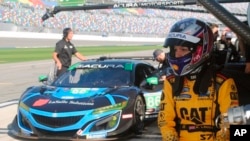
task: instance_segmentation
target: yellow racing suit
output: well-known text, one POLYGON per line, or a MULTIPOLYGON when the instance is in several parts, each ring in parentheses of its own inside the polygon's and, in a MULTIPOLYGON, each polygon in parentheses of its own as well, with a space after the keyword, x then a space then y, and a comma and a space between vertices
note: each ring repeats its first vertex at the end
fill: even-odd
MULTIPOLYGON (((163 141, 209 141, 220 140, 220 136, 217 131, 217 138, 216 133, 215 123, 215 119, 219 114, 227 112, 228 108, 238 106, 238 95, 236 86, 233 79, 224 77, 223 75, 217 74, 215 83, 212 83, 208 88, 207 96, 195 94, 193 90, 194 84, 196 80, 191 80, 186 77, 184 78, 183 87, 181 91, 180 95, 174 96, 172 93, 172 85, 176 78, 172 75, 167 77, 167 78, 164 82, 164 86, 161 98, 160 111, 158 117, 158 126, 160 129, 163 141), (218 86, 215 91, 214 85, 218 86)), ((229 131, 227 131, 227 138, 229 138, 229 131)))

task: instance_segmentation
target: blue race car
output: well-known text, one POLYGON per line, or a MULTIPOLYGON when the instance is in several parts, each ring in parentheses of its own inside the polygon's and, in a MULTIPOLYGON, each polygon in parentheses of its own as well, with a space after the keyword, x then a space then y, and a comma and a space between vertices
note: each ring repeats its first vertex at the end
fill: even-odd
POLYGON ((114 139, 133 133, 137 134, 143 130, 145 119, 156 118, 158 113, 162 86, 158 81, 157 77, 148 77, 154 76, 157 69, 151 64, 143 60, 127 59, 102 58, 79 62, 73 65, 63 74, 50 83, 48 83, 48 76, 41 76, 40 80, 45 85, 29 87, 20 98, 18 106, 18 111, 12 125, 14 130, 12 132, 15 136, 24 138, 72 140, 73 139, 103 139, 114 139), (146 79, 148 83, 145 83, 146 79))

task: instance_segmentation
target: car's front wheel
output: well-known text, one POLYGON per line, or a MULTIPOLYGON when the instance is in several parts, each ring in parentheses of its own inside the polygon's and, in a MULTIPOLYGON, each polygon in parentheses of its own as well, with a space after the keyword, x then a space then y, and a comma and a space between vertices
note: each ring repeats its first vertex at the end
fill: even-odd
POLYGON ((144 127, 145 110, 145 103, 141 95, 138 95, 136 98, 134 106, 134 128, 133 128, 135 133, 138 134, 140 134, 142 131, 144 127))

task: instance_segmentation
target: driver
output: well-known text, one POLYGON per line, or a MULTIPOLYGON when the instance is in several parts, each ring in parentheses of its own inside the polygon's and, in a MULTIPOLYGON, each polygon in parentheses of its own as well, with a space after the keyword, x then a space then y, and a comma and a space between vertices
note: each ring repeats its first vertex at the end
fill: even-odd
POLYGON ((171 29, 164 43, 164 47, 170 48, 170 52, 167 54, 168 61, 174 73, 167 77, 164 83, 160 106, 160 111, 158 115, 158 123, 162 136, 162 141, 199 141, 203 140, 207 141, 220 140, 224 137, 230 138, 226 136, 229 131, 220 130, 215 127, 215 118, 219 115, 227 112, 228 108, 238 106, 238 95, 234 80, 215 70, 212 54, 213 44, 213 33, 207 24, 197 19, 191 18, 187 18, 175 23, 171 29))

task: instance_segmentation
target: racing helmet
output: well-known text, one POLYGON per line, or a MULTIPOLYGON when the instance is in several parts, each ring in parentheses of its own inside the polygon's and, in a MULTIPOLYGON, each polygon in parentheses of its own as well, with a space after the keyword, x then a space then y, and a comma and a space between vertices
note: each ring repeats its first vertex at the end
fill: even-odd
POLYGON ((71 30, 72 32, 72 29, 68 27, 66 28, 64 28, 63 31, 63 38, 65 39, 68 35, 71 30))
POLYGON ((179 21, 173 25, 169 32, 169 33, 166 38, 163 46, 170 49, 170 52, 168 54, 168 60, 171 67, 175 75, 179 76, 183 76, 188 74, 194 70, 195 70, 210 58, 213 47, 213 34, 208 24, 200 20, 193 18, 187 18, 179 21), (175 53, 174 46, 184 46, 189 48, 190 51, 191 52, 181 57, 176 58, 175 53))

